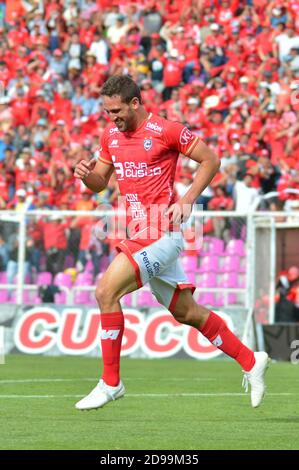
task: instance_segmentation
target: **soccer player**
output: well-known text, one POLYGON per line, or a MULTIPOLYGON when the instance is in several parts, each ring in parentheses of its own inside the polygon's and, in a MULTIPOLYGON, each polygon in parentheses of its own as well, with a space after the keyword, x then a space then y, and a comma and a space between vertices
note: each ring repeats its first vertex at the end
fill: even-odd
POLYGON ((128 76, 111 76, 101 89, 104 107, 112 122, 106 127, 102 137, 100 154, 97 159, 83 160, 77 164, 74 175, 81 180, 91 190, 99 194, 107 185, 111 174, 115 170, 121 194, 126 200, 129 234, 129 238, 121 241, 117 247, 118 253, 96 287, 96 298, 100 308, 102 329, 101 338, 103 369, 102 378, 93 390, 76 404, 76 408, 82 410, 102 407, 111 400, 116 400, 124 395, 125 389, 119 374, 121 345, 124 328, 124 318, 120 303, 122 297, 149 282, 152 291, 159 302, 167 308, 178 322, 189 325, 197 329, 217 347, 240 364, 251 387, 251 405, 258 408, 263 398, 265 390, 264 377, 269 361, 266 352, 254 352, 246 347, 228 328, 225 322, 216 314, 195 302, 192 295, 195 288, 188 280, 177 258, 184 246, 179 224, 188 219, 194 203, 218 171, 220 163, 214 152, 180 123, 172 122, 147 112, 143 106, 139 86, 128 76), (191 186, 182 198, 176 201, 173 190, 175 171, 180 152, 200 164, 191 186))

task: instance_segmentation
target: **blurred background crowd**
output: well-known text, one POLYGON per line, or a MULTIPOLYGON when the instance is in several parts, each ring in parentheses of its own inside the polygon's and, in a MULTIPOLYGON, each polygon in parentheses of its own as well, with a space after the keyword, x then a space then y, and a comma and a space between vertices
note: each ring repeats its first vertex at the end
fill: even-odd
MULTIPOLYGON (((92 210, 102 203, 115 204, 119 192, 113 175, 107 189, 99 195, 91 193, 73 178, 73 168, 80 159, 89 159, 100 145, 101 137, 107 122, 100 95, 101 85, 112 74, 130 74, 141 86, 144 105, 148 111, 183 123, 215 150, 222 160, 220 171, 198 200, 206 209, 248 211, 258 208, 273 210, 296 209, 299 203, 299 0, 180 0, 141 0, 137 2, 124 0, 0 0, 0 209, 75 209, 92 210)), ((28 254, 32 265, 38 269, 41 253, 46 253, 47 271, 58 272, 64 267, 66 248, 72 248, 77 263, 86 264, 86 251, 94 259, 110 251, 92 232, 92 225, 78 217, 67 220, 41 220, 28 226, 29 239, 28 254)), ((197 164, 181 156, 178 167, 175 188, 179 196, 183 195, 191 183, 197 164)), ((3 232, 0 244, 1 263, 7 266, 6 244, 7 238, 3 232)), ((15 239, 10 247, 11 253, 15 248, 15 239)))
MULTIPOLYGON (((270 208, 296 207, 299 198, 299 1, 231 0, 140 1, 72 0, 35 1, 11 0, 7 2, 0 1, 0 208, 49 208, 76 209, 85 204, 82 185, 73 181, 72 170, 79 159, 88 158, 99 145, 107 120, 102 108, 100 92, 103 83, 111 74, 128 73, 141 85, 145 105, 148 111, 183 122, 215 149, 223 162, 219 173, 200 199, 205 208, 247 210, 258 194, 271 194, 263 202, 270 208)), ((181 195, 190 184, 195 165, 183 158, 178 166, 176 189, 181 195)), ((113 177, 108 190, 102 197, 90 196, 95 203, 104 200, 113 203, 118 190, 113 177)))

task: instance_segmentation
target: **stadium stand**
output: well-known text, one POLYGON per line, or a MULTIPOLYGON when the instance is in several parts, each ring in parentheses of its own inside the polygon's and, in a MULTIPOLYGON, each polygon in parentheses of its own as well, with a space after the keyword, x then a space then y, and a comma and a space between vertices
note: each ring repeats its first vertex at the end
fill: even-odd
MULTIPOLYGON (((172 120, 179 120, 207 142, 221 158, 222 164, 219 172, 197 202, 210 210, 235 210, 247 213, 257 202, 262 209, 274 210, 299 206, 299 0, 230 0, 141 1, 73 0, 12 0, 5 2, 0 2, 0 210, 61 209, 92 210, 102 202, 116 204, 117 186, 115 178, 111 178, 108 189, 100 195, 90 195, 72 175, 74 167, 80 159, 90 157, 100 145, 101 137, 107 121, 100 95, 101 85, 111 74, 129 73, 140 85, 146 109, 172 120)), ((39 219, 29 225, 29 241, 26 251, 27 275, 40 286, 47 280, 62 288, 70 288, 71 277, 63 277, 63 270, 75 267, 84 274, 81 280, 89 287, 92 280, 107 264, 112 245, 107 239, 96 243, 92 228, 78 218, 63 221, 39 219)), ((220 220, 210 227, 206 226, 206 241, 196 275, 200 284, 207 287, 223 286, 238 287, 243 283, 245 254, 242 227, 225 226, 220 220)), ((2 221, 0 227, 2 234, 0 243, 1 281, 15 282, 17 248, 14 240, 2 231, 2 221)), ((197 165, 181 156, 177 170, 176 191, 181 197, 189 187, 197 165)), ((221 305, 223 299, 206 292, 205 303, 221 305)), ((76 303, 91 301, 88 290, 76 293, 76 303)), ((1 301, 13 301, 14 295, 0 290, 1 301)), ((65 302, 66 292, 55 292, 56 302, 65 302)), ((187 270, 193 271, 194 259, 184 258, 187 270)), ((31 300, 35 303, 41 302, 36 292, 31 300)), ((230 293, 233 304, 237 297, 230 293)))

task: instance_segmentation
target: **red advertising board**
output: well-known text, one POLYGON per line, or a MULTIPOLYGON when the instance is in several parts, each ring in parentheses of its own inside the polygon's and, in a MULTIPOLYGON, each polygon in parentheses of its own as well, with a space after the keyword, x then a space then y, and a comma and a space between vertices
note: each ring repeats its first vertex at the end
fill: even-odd
MULTIPOLYGON (((14 339, 15 345, 20 352, 31 354, 41 354, 48 353, 54 348, 62 354, 75 355, 86 355, 100 347, 100 314, 98 309, 65 308, 61 311, 45 306, 40 306, 28 310, 19 317, 14 329, 14 339)), ((183 353, 188 356, 203 360, 216 357, 223 353, 217 349, 195 329, 177 322, 167 310, 157 310, 151 309, 147 314, 134 309, 124 309, 125 321, 125 328, 122 346, 122 356, 130 356, 130 355, 154 358, 170 357, 183 353)), ((217 312, 227 323, 229 328, 233 330, 233 324, 231 318, 223 312, 217 312)))

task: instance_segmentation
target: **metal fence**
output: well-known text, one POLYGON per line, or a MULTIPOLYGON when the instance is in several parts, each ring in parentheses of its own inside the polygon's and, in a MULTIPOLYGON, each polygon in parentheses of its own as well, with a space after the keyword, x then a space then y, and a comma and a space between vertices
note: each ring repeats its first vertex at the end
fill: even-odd
POLYGON ((251 233, 250 237, 253 245, 253 260, 249 284, 252 297, 250 303, 254 309, 256 321, 260 323, 274 323, 276 318, 277 310, 276 294, 278 294, 277 288, 280 274, 287 271, 291 266, 295 266, 299 267, 299 211, 291 212, 259 213, 254 215, 251 233))
MULTIPOLYGON (((43 283, 56 285, 61 292, 54 294, 57 303, 76 304, 80 303, 80 297, 94 304, 92 293, 95 285, 115 255, 114 245, 126 235, 122 225, 114 235, 105 237, 103 217, 108 218, 114 216, 114 212, 109 213, 100 211, 91 212, 81 211, 50 211, 46 210, 14 213, 0 212, 0 231, 3 235, 3 240, 8 252, 7 263, 3 262, 0 277, 0 289, 1 301, 15 302, 19 305, 43 301, 38 299, 43 283), (86 273, 85 280, 89 277, 89 282, 80 282, 82 273, 86 273), (17 244, 17 254, 13 255, 13 243, 17 244), (63 231, 65 235, 64 245, 60 237, 63 231), (83 292, 92 294, 84 296, 83 292)), ((212 306, 223 306, 233 302, 248 305, 248 292, 246 284, 247 258, 247 217, 229 213, 200 213, 193 214, 190 222, 183 227, 185 249, 182 255, 182 263, 191 281, 198 287, 197 294, 205 304, 210 302, 212 306), (244 249, 230 247, 232 240, 239 240, 244 249)), ((133 293, 130 299, 123 300, 133 306, 138 305, 138 293, 133 293)), ((144 289, 143 302, 146 301, 148 289, 145 285, 144 289)))
MULTIPOLYGON (((121 227, 113 237, 105 235, 105 225, 110 217, 116 216, 113 211, 64 211, 42 210, 24 212, 4 211, 0 212, 0 230, 1 236, 0 257, 1 261, 0 284, 0 302, 20 305, 36 305, 47 302, 45 295, 48 288, 48 299, 52 297, 54 303, 62 305, 96 305, 94 294, 95 285, 102 276, 115 254, 114 247, 117 241, 125 236, 125 227, 121 227)), ((232 309, 242 309, 257 314, 257 319, 263 322, 273 322, 275 307, 275 285, 277 273, 277 255, 282 249, 276 244, 283 243, 277 233, 287 230, 299 231, 299 212, 258 212, 247 214, 220 212, 194 212, 190 221, 183 229, 185 240, 185 249, 180 259, 190 279, 196 286, 195 298, 198 302, 213 308, 232 309)), ((138 305, 154 307, 159 305, 152 297, 148 287, 144 286, 141 290, 127 296, 122 300, 125 306, 138 307, 138 305)), ((299 249, 296 261, 296 246, 292 264, 299 264, 299 249)))

